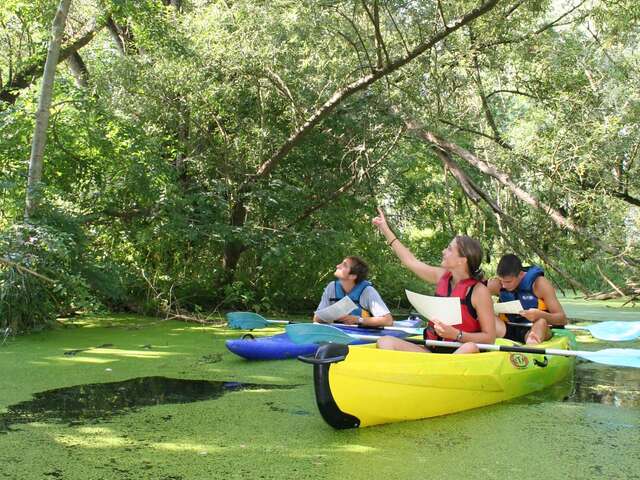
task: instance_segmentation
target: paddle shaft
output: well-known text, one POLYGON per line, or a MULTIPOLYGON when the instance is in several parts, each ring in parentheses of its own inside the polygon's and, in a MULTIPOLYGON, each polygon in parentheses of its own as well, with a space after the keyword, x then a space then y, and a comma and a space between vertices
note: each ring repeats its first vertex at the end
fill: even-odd
MULTIPOLYGON (((535 354, 546 355, 554 355, 578 357, 585 354, 593 353, 594 352, 554 349, 544 349, 532 347, 499 345, 489 344, 476 344, 477 348, 483 351, 492 351, 511 352, 535 354)), ((459 342, 433 340, 410 339, 403 340, 416 344, 428 346, 435 346, 453 348, 461 347, 464 344, 459 342)), ((380 337, 370 335, 344 334, 352 338, 359 339, 374 340, 380 337)))
MULTIPOLYGON (((590 326, 582 326, 567 324, 562 326, 564 329, 571 330, 588 330, 590 326)), ((504 322, 508 325, 518 326, 520 327, 527 328, 531 328, 534 324, 530 322, 516 323, 518 322, 504 322)), ((557 327, 561 327, 554 325, 550 324, 549 327, 552 328, 557 327)))
MULTIPOLYGON (((594 352, 555 349, 545 349, 532 347, 499 345, 489 344, 475 344, 479 349, 485 351, 492 351, 511 352, 535 354, 569 356, 578 357, 587 354, 594 352)), ((425 340, 420 342, 425 345, 455 348, 462 346, 464 344, 457 342, 430 340, 425 340)))

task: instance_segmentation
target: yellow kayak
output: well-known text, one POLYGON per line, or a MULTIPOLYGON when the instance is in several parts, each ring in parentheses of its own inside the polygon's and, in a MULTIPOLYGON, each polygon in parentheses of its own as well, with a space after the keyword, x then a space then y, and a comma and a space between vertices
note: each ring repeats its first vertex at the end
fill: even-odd
MULTIPOLYGON (((314 360, 314 380, 317 403, 324 420, 335 428, 353 428, 439 416, 502 402, 543 389, 565 378, 572 370, 576 359, 564 356, 500 352, 454 355, 446 353, 420 353, 380 350, 374 345, 349 346, 336 344, 327 344, 319 348, 314 360)), ((551 349, 569 349, 572 336, 558 335, 535 347, 551 349)), ((497 344, 514 345, 510 340, 497 339, 497 344)))

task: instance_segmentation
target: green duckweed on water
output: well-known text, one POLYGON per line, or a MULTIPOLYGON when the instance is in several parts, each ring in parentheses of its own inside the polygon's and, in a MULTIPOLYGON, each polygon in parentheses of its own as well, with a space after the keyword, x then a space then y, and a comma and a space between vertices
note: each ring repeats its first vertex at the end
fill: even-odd
MULTIPOLYGON (((122 386, 125 381, 150 377, 181 380, 204 380, 211 384, 233 386, 210 398, 184 403, 162 403, 141 406, 112 415, 74 420, 34 417, 30 423, 14 423, 0 435, 0 479, 157 479, 168 480, 246 478, 287 479, 346 477, 351 479, 398 478, 576 478, 640 478, 640 402, 639 393, 640 370, 611 368, 585 363, 578 364, 575 383, 568 381, 546 391, 507 403, 438 418, 348 431, 336 431, 327 426, 316 411, 310 367, 294 360, 249 363, 225 351, 224 340, 241 336, 221 326, 204 326, 130 316, 102 316, 71 321, 52 331, 11 339, 0 348, 0 414, 9 415, 14 405, 28 405, 39 392, 105 383, 122 386)), ((599 343, 582 334, 578 339, 590 349, 609 348, 613 344, 599 343)), ((600 307, 601 321, 612 309, 600 307)), ((273 334, 278 329, 264 329, 259 335, 273 334)), ((78 397, 83 389, 65 390, 78 397)), ((623 345, 640 349, 640 341, 623 345)))
POLYGON ((635 321, 640 320, 640 307, 625 305, 623 309, 624 300, 610 300, 605 302, 599 301, 585 301, 584 299, 571 297, 561 297, 560 299, 568 318, 577 321, 635 321))

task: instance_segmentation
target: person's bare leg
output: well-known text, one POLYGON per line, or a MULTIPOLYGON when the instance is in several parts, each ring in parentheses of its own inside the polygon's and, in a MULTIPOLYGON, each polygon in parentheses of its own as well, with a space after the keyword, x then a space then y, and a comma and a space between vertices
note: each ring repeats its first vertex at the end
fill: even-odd
POLYGON ((476 344, 472 342, 467 342, 453 352, 455 354, 462 354, 479 353, 480 351, 476 344))
POLYGON ((547 340, 551 337, 551 332, 547 322, 545 319, 538 319, 533 325, 525 337, 525 341, 527 345, 535 345, 547 340))
POLYGON ((496 333, 496 338, 503 338, 506 334, 506 323, 498 317, 495 317, 496 333))
POLYGON ((423 346, 408 342, 398 338, 390 336, 384 336, 377 340, 377 348, 382 349, 390 350, 407 351, 425 353, 431 353, 423 346))

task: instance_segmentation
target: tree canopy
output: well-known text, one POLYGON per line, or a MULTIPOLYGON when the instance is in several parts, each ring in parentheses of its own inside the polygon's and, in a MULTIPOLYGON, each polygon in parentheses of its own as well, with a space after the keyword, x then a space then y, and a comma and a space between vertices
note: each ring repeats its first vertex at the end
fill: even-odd
POLYGON ((541 263, 558 286, 590 293, 607 290, 634 295, 638 271, 639 141, 639 3, 633 0, 472 0, 414 2, 401 0, 170 0, 72 0, 60 48, 43 159, 42 203, 25 221, 29 150, 57 0, 8 1, 0 5, 0 184, 1 318, 19 328, 32 328, 29 313, 43 305, 42 319, 84 308, 130 309, 149 312, 229 309, 310 311, 337 264, 345 255, 359 254, 370 262, 374 281, 391 306, 401 305, 404 288, 426 289, 400 267, 370 223, 376 206, 383 205, 398 233, 424 261, 437 264, 451 236, 462 232, 479 238, 487 251, 485 269, 489 274, 501 253, 517 252, 529 263, 541 263))

